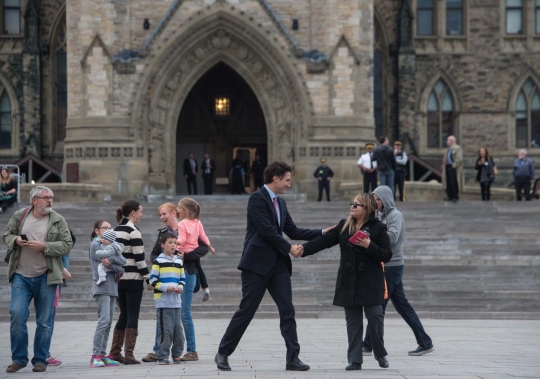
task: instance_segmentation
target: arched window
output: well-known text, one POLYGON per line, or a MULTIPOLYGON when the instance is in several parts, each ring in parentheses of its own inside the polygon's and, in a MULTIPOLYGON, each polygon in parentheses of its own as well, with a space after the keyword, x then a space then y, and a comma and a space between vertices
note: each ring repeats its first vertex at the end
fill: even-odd
POLYGON ((0 83, 0 149, 12 149, 12 126, 11 103, 9 97, 6 91, 4 86, 0 83))
POLYGON ((540 89, 532 80, 528 79, 521 89, 516 100, 516 147, 533 147, 540 148, 540 89))
POLYGON ((66 20, 64 14, 59 22, 55 33, 52 47, 53 59, 53 74, 54 82, 53 103, 53 112, 54 116, 53 123, 55 133, 53 133, 54 142, 64 141, 66 134, 67 106, 67 65, 66 42, 66 20))
POLYGON ((439 80, 432 89, 428 98, 427 111, 428 143, 428 148, 442 148, 447 147, 446 143, 447 137, 454 134, 454 123, 455 119, 454 110, 454 101, 451 92, 445 83, 441 80, 439 80))

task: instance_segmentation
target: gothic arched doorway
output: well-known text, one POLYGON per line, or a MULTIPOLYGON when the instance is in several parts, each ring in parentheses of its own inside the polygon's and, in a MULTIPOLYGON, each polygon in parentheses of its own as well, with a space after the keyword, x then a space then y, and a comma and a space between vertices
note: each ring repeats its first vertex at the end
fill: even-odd
POLYGON ((203 193, 202 172, 200 168, 205 151, 215 162, 215 174, 216 182, 215 191, 224 193, 227 189, 226 180, 234 158, 235 148, 243 148, 241 152, 246 163, 245 169, 248 176, 251 162, 254 157, 248 155, 248 150, 259 153, 264 161, 267 157, 267 133, 265 119, 261 106, 254 92, 248 84, 238 73, 225 63, 220 62, 208 70, 196 83, 187 96, 179 116, 176 137, 176 185, 177 193, 187 193, 187 187, 183 171, 183 162, 191 151, 200 166, 197 178, 199 194, 203 193))

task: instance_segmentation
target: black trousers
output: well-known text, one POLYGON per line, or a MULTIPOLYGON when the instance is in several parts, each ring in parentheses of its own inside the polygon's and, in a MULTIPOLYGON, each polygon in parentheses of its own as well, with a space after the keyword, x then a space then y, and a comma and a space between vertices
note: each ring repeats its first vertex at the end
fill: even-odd
POLYGON ((318 181, 318 186, 319 192, 318 201, 322 201, 323 191, 324 189, 326 192, 326 196, 328 203, 330 200, 330 182, 326 180, 323 179, 323 180, 318 181))
POLYGON ((347 327, 348 343, 349 343, 348 352, 348 363, 363 363, 362 350, 363 324, 363 311, 368 321, 368 329, 372 338, 373 350, 376 357, 386 356, 387 352, 384 347, 384 313, 382 305, 368 305, 364 306, 344 307, 347 327))
POLYGON ((483 182, 485 183, 480 183, 481 189, 482 202, 483 201, 489 201, 491 193, 490 192, 491 182, 483 182))
POLYGON ((292 301, 292 292, 290 275, 286 265, 279 257, 271 272, 267 275, 260 275, 249 271, 243 270, 241 275, 242 281, 242 298, 239 308, 234 314, 226 331, 220 343, 218 351, 220 355, 231 355, 235 350, 243 335, 255 314, 267 289, 278 307, 280 318, 280 325, 281 333, 284 339, 287 350, 286 357, 287 361, 292 361, 299 356, 300 348, 297 337, 297 330, 295 318, 295 310, 292 301))
POLYGON ((515 186, 517 201, 522 201, 522 195, 524 195, 526 201, 530 201, 532 197, 531 196, 531 180, 527 178, 523 178, 519 177, 515 179, 515 186))
POLYGON ((17 197, 16 193, 15 196, 11 197, 11 198, 6 200, 0 201, 0 208, 3 210, 1 211, 6 211, 7 208, 11 205, 17 202, 17 197))
POLYGON ((204 190, 204 194, 212 194, 213 190, 213 174, 205 174, 207 173, 203 174, 204 190))
POLYGON ((395 189, 394 195, 394 199, 396 199, 396 191, 399 190, 399 201, 403 201, 404 197, 404 195, 403 197, 404 192, 405 172, 395 171, 394 187, 395 189))
POLYGON ((193 186, 194 194, 197 195, 197 179, 196 175, 188 175, 188 179, 187 177, 186 180, 188 190, 188 194, 192 195, 192 191, 191 186, 193 186))
POLYGON ((260 174, 254 174, 254 177, 255 189, 259 189, 263 187, 264 183, 264 181, 262 173, 260 174))
POLYGON ((450 200, 456 199, 457 201, 459 198, 459 190, 456 170, 450 165, 446 165, 445 169, 446 179, 446 188, 447 198, 450 200))
POLYGON ((127 328, 138 329, 138 324, 140 309, 143 293, 143 289, 122 289, 118 288, 118 302, 120 309, 120 315, 114 329, 122 331, 127 328))
POLYGON ((201 286, 203 289, 209 287, 206 276, 202 268, 200 259, 197 259, 196 262, 196 266, 199 276, 199 278, 201 286))
POLYGON ((377 186, 377 174, 376 172, 374 173, 364 173, 363 182, 364 193, 368 193, 373 192, 373 191, 377 186))

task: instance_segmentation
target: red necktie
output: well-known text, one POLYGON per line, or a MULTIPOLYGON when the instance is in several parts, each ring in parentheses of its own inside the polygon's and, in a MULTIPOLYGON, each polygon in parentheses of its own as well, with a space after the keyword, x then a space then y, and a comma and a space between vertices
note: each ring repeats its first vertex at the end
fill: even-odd
POLYGON ((277 219, 279 225, 278 209, 277 204, 277 196, 275 196, 273 202, 274 206, 276 215, 276 219, 277 219))

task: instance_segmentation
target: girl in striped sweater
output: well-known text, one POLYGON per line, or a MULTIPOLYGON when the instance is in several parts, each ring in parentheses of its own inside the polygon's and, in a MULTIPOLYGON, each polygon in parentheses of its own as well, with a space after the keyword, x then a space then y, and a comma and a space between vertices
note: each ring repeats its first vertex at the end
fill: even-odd
POLYGON ((124 267, 125 272, 118 285, 118 301, 120 309, 120 315, 115 327, 112 345, 110 353, 114 360, 129 364, 140 364, 141 362, 135 359, 133 354, 138 333, 138 321, 144 286, 144 280, 148 280, 149 274, 145 259, 144 246, 140 230, 134 225, 140 222, 142 215, 142 206, 136 200, 128 200, 118 209, 116 217, 119 224, 115 229, 117 236, 116 241, 124 245, 122 255, 128 261, 124 267), (124 345, 125 357, 120 354, 124 345))

